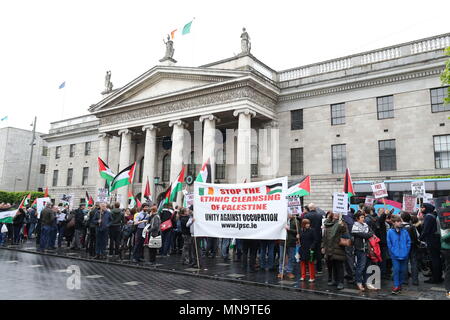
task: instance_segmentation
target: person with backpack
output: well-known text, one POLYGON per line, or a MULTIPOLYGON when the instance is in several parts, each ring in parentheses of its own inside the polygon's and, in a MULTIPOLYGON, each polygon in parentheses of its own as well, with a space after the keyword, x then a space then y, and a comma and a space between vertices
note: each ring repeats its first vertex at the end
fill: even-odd
POLYGON ((365 286, 369 289, 375 289, 370 283, 366 283, 367 281, 367 268, 369 264, 367 257, 369 246, 368 240, 375 234, 370 230, 368 225, 364 222, 365 216, 362 211, 358 211, 355 215, 355 222, 352 227, 351 234, 354 238, 354 243, 356 262, 355 274, 355 278, 357 286, 360 291, 365 291, 365 286))
POLYGON ((428 252, 429 252, 431 259, 431 268, 432 274, 432 278, 423 282, 433 284, 438 284, 443 282, 442 275, 442 263, 440 255, 441 245, 439 231, 437 227, 437 221, 436 217, 434 213, 434 206, 424 202, 421 206, 421 211, 425 216, 423 226, 423 231, 418 240, 424 241, 426 243, 428 252))
POLYGON ((407 212, 402 212, 400 216, 403 222, 403 227, 408 231, 411 241, 411 249, 409 255, 407 264, 406 269, 404 284, 408 284, 408 277, 409 279, 408 270, 408 261, 411 267, 411 272, 412 284, 416 286, 420 285, 419 284, 418 269, 418 262, 417 255, 418 257, 419 239, 419 234, 415 226, 411 222, 411 215, 407 212))
POLYGON ((411 240, 408 231, 403 227, 401 218, 397 215, 393 215, 391 219, 393 223, 394 227, 388 231, 387 238, 389 252, 392 260, 393 266, 393 278, 394 286, 392 290, 392 294, 397 294, 401 293, 402 287, 402 283, 404 279, 406 271, 409 254, 411 246, 411 240))

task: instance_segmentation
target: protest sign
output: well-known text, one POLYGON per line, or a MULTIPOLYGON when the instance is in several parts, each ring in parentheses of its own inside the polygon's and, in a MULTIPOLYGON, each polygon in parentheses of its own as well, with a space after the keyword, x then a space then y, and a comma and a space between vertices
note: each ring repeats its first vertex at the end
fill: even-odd
POLYGON ((450 229, 450 196, 445 196, 447 197, 439 197, 435 199, 436 210, 438 214, 441 229, 445 230, 450 229))
POLYGON ((47 203, 51 202, 51 199, 48 197, 44 198, 37 198, 36 207, 38 215, 37 216, 39 220, 41 212, 45 207, 47 203))
POLYGON ((186 207, 190 207, 194 202, 194 193, 190 192, 188 192, 185 190, 183 190, 184 198, 184 202, 183 206, 186 207))
POLYGON ((346 215, 348 212, 348 195, 345 193, 340 193, 336 192, 334 193, 333 194, 333 213, 338 213, 346 215))
POLYGON ((74 194, 63 194, 61 197, 61 201, 63 205, 69 205, 70 208, 73 208, 74 194))
POLYGON ((286 193, 287 187, 287 177, 272 180, 241 184, 210 184, 194 181, 194 228, 195 236, 246 239, 286 239, 287 205, 286 193))
MULTIPOLYGON (((102 202, 109 203, 110 199, 110 196, 108 194, 108 190, 105 188, 98 188, 97 193, 96 201, 98 202, 102 202)), ((89 201, 89 199, 86 200, 89 201)))
POLYGON ((417 196, 415 197, 423 198, 425 194, 425 182, 423 181, 413 181, 415 182, 411 182, 412 195, 417 196))
POLYGON ((299 196, 287 196, 288 204, 288 213, 294 215, 298 215, 302 213, 302 208, 301 197, 299 196))
POLYGON ((423 203, 428 203, 433 205, 434 207, 435 203, 435 200, 433 198, 433 194, 427 193, 425 193, 423 197, 423 203))
POLYGON ((365 200, 365 204, 366 206, 370 206, 373 207, 375 200, 376 199, 372 196, 366 196, 365 200))
POLYGON ((415 211, 417 207, 417 199, 415 196, 409 195, 404 195, 403 197, 402 210, 410 213, 415 212, 415 211))
POLYGON ((382 183, 377 183, 371 184, 371 186, 374 196, 376 199, 388 197, 387 189, 384 182, 380 182, 382 183))

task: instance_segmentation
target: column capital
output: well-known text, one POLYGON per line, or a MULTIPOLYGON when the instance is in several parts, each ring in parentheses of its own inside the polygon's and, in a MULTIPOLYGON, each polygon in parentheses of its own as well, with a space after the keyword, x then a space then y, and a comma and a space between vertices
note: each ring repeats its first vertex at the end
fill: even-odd
POLYGON ((122 129, 118 131, 118 134, 119 136, 123 134, 125 135, 129 134, 134 135, 134 132, 129 129, 122 129))
POLYGON ((160 128, 159 127, 153 124, 149 124, 147 125, 146 125, 142 127, 142 131, 146 132, 148 130, 152 131, 153 130, 158 130, 159 132, 160 128))
POLYGON ((106 133, 101 133, 97 136, 100 138, 105 138, 107 139, 112 138, 112 135, 108 133, 104 132, 106 133))
POLYGON ((256 116, 256 112, 248 108, 244 108, 242 109, 238 109, 233 112, 233 116, 236 117, 240 115, 242 113, 246 115, 251 115, 249 116, 254 117, 256 116))
POLYGON ((279 128, 279 122, 275 120, 271 121, 270 121, 264 124, 263 127, 267 129, 268 128, 279 128))
POLYGON ((220 119, 214 115, 212 114, 207 114, 209 115, 204 115, 200 116, 199 121, 202 122, 205 120, 209 120, 211 121, 216 120, 214 121, 220 122, 220 119))
POLYGON ((175 125, 184 127, 188 125, 187 124, 185 121, 179 120, 173 120, 175 121, 170 121, 169 123, 169 127, 173 127, 175 125))

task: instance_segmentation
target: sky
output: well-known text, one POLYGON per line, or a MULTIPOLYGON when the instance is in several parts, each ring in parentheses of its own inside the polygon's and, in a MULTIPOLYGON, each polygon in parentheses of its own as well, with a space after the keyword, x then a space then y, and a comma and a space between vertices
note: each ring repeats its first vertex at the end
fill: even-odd
POLYGON ((177 29, 174 40, 174 58, 179 66, 198 66, 231 57, 240 52, 240 35, 244 26, 251 37, 251 53, 274 70, 278 71, 450 32, 448 17, 450 1, 440 0, 417 1, 389 0, 294 1, 282 0, 275 1, 197 0, 182 1, 98 0, 16 0, 0 2, 0 119, 7 116, 7 120, 0 121, 0 128, 8 126, 31 130, 33 119, 37 115, 37 131, 47 133, 51 122, 87 114, 89 106, 101 100, 106 71, 111 70, 111 79, 116 89, 123 86, 159 63, 165 52, 163 40, 172 30, 177 29), (193 19, 190 34, 181 35, 182 27, 193 19), (65 81, 64 89, 58 88, 65 81))

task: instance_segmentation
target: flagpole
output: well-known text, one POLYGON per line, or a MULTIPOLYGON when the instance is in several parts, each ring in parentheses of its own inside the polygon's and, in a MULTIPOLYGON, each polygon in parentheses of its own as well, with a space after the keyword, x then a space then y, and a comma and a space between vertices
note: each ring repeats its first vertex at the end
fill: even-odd
POLYGON ((28 171, 27 182, 26 191, 30 190, 29 189, 30 179, 31 172, 31 169, 33 154, 34 145, 35 139, 36 125, 37 117, 35 116, 33 124, 32 138, 31 145, 30 143, 31 147, 30 158, 28 171))
MULTIPOLYGON (((61 120, 64 119, 64 110, 65 104, 66 90, 63 90, 62 104, 61 113, 61 120)), ((65 85, 64 84, 64 88, 61 89, 65 89, 65 85)))

